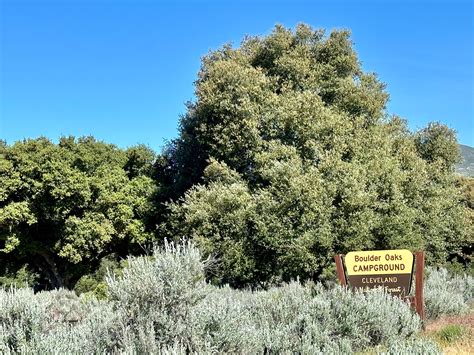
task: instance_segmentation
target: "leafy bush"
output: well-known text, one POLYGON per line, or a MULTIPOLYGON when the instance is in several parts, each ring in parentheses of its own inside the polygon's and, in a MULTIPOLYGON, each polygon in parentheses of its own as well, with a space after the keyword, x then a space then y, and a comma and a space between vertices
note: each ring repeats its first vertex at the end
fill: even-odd
POLYGON ((17 288, 26 287, 31 287, 35 286, 39 275, 29 270, 27 265, 25 264, 15 272, 10 272, 7 270, 1 270, 0 273, 3 276, 0 276, 0 287, 8 287, 12 286, 17 288))
POLYGON ((86 296, 94 296, 98 299, 107 299, 107 294, 108 286, 106 282, 106 278, 109 273, 121 275, 123 268, 127 265, 127 260, 120 260, 119 262, 117 255, 111 254, 101 259, 98 269, 93 273, 84 275, 79 279, 74 288, 75 292, 79 295, 83 294, 86 296))
POLYGON ((29 343, 23 345, 19 350, 23 352, 42 354, 51 353, 61 354, 84 353, 110 353, 120 348, 119 344, 123 336, 123 331, 120 327, 111 304, 103 302, 89 301, 84 303, 84 313, 82 318, 76 322, 65 322, 55 321, 51 322, 46 330, 41 333, 36 334, 29 343))
POLYGON ((211 343, 215 349, 226 352, 240 351, 249 352, 259 348, 261 352, 280 353, 302 352, 307 353, 337 353, 366 348, 378 344, 408 337, 415 333, 420 328, 420 321, 403 302, 379 291, 370 292, 366 294, 350 292, 339 287, 327 290, 320 285, 304 285, 294 282, 284 286, 256 292, 240 291, 224 288, 210 294, 193 312, 194 329, 200 329, 206 343, 211 343))
POLYGON ((466 312, 469 308, 469 302, 471 302, 474 296, 474 278, 469 275, 452 275, 445 269, 428 269, 428 276, 425 282, 425 289, 424 293, 426 310, 426 314, 428 318, 437 318, 443 315, 458 314, 466 312))
POLYGON ((42 292, 35 295, 31 289, 0 289, 0 353, 15 352, 58 353, 71 353, 76 352, 80 349, 87 353, 99 352, 99 350, 108 350, 114 347, 103 345, 115 341, 109 337, 116 328, 109 320, 114 319, 114 313, 111 304, 93 300, 85 302, 77 297, 74 292, 65 290, 42 292))

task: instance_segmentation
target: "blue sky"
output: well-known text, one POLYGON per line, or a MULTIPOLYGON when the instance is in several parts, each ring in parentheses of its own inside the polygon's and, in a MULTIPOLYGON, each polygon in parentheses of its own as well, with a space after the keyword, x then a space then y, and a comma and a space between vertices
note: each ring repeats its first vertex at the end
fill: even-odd
POLYGON ((267 35, 276 23, 291 27, 301 22, 328 29, 349 28, 364 70, 375 71, 386 84, 391 98, 387 110, 406 118, 412 130, 421 128, 431 121, 440 121, 457 130, 460 143, 474 146, 473 73, 473 6, 471 1, 237 1, 59 0, 53 1, 31 0, 1 0, 0 138, 10 143, 23 138, 46 136, 56 141, 62 135, 91 135, 123 147, 143 142, 158 151, 168 139, 176 138, 179 118, 185 111, 184 102, 193 99, 193 82, 199 69, 201 56, 229 41, 237 47, 244 35, 267 35))

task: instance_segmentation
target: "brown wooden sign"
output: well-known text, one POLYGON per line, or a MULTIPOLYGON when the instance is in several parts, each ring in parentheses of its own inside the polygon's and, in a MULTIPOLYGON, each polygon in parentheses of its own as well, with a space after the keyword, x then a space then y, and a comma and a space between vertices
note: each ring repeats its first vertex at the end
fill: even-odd
POLYGON ((397 296, 407 296, 410 291, 412 276, 414 256, 409 250, 384 250, 382 251, 366 251, 350 252, 344 257, 344 261, 348 282, 351 287, 357 289, 369 289, 378 287, 382 287, 388 292, 397 296))
POLYGON ((419 252, 413 253, 407 250, 384 250, 380 251, 366 251, 350 252, 346 255, 335 255, 337 275, 341 285, 350 287, 356 289, 366 290, 378 287, 382 287, 388 292, 409 301, 416 310, 420 317, 424 318, 423 295, 423 284, 424 252, 419 252), (414 267, 414 261, 416 261, 416 292, 415 297, 408 296, 410 292, 414 267))

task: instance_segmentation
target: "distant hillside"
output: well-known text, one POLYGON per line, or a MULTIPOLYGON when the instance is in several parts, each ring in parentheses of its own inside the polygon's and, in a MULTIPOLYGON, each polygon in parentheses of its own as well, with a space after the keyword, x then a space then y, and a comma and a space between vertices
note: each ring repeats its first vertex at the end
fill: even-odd
POLYGON ((462 157, 462 162, 456 166, 456 171, 460 174, 464 175, 465 176, 474 176, 474 148, 464 145, 460 145, 460 150, 462 157))

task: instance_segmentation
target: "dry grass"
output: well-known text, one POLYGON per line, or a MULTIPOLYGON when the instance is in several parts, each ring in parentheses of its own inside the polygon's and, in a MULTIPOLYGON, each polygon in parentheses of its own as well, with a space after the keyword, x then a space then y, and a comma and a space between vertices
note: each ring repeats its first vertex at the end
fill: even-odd
POLYGON ((431 338, 437 342, 443 350, 443 353, 448 354, 474 354, 474 311, 472 308, 470 313, 463 315, 444 317, 433 321, 429 321, 423 334, 423 335, 431 338), (461 327, 463 331, 462 336, 452 342, 448 342, 440 336, 448 327, 453 325, 461 327))

